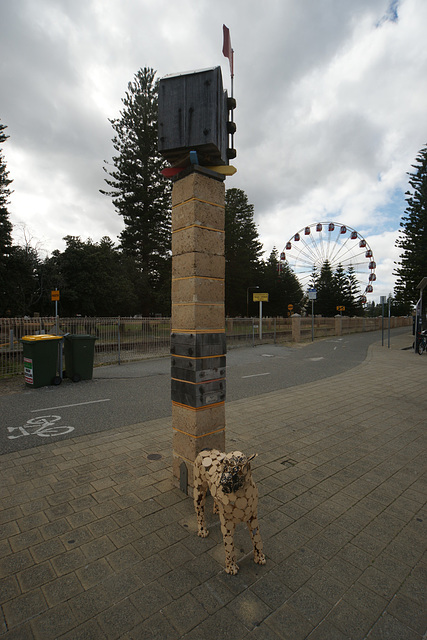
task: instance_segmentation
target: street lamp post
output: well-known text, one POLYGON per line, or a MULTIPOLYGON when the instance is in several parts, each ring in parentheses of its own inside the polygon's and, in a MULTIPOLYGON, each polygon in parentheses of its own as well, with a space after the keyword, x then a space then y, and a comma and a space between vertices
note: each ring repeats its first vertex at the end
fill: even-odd
POLYGON ((248 315, 248 311, 249 295, 249 290, 252 289, 259 289, 259 286, 251 286, 247 288, 247 317, 249 317, 248 315))

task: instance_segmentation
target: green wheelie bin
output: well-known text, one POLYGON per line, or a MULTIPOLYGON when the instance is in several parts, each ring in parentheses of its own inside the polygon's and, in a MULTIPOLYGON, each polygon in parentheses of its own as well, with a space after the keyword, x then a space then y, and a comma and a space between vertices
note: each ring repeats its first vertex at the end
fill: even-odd
POLYGON ((89 335, 65 334, 64 340, 65 376, 75 382, 82 380, 90 380, 93 376, 93 372, 94 352, 96 337, 89 335))
POLYGON ((62 336, 46 334, 38 335, 26 335, 21 338, 21 342, 23 346, 24 370, 24 376, 26 385, 30 387, 37 388, 54 384, 57 385, 61 383, 62 375, 59 364, 61 361, 59 350, 61 348, 62 336))

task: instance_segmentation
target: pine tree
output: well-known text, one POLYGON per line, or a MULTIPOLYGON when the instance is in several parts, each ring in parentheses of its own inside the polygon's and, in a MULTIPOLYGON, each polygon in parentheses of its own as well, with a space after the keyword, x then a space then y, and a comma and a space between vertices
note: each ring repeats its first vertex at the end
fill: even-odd
POLYGON ((327 317, 333 317, 337 312, 336 306, 340 303, 340 294, 335 281, 332 267, 327 259, 322 265, 319 277, 318 277, 316 285, 317 291, 316 308, 316 312, 327 317))
POLYGON ((395 297, 397 302, 414 303, 419 299, 419 292, 416 287, 422 279, 427 276, 427 146, 419 152, 416 160, 417 164, 411 166, 416 170, 408 175, 410 176, 409 183, 412 189, 406 192, 407 207, 400 223, 400 233, 395 245, 403 250, 400 256, 400 261, 394 273, 397 277, 395 288, 395 297))
POLYGON ((348 308, 348 313, 345 315, 352 315, 360 316, 364 314, 364 310, 360 300, 362 294, 361 291, 359 282, 357 278, 354 266, 350 265, 347 270, 346 279, 346 296, 348 308))
POLYGON ((316 288, 319 276, 318 268, 317 268, 316 264, 313 264, 308 287, 311 288, 316 288))
POLYGON ((266 307, 266 313, 270 316, 280 316, 285 317, 289 315, 288 310, 288 305, 292 304, 293 308, 292 313, 301 313, 304 300, 304 293, 296 276, 287 262, 279 262, 279 255, 277 250, 274 246, 269 257, 264 266, 264 272, 261 286, 263 291, 269 293, 269 301, 266 307))
MULTIPOLYGON (((11 246, 12 242, 11 238, 12 226, 8 218, 9 214, 8 211, 9 199, 12 192, 10 191, 9 186, 13 181, 9 178, 9 173, 6 168, 6 162, 1 149, 0 150, 0 255, 4 255, 7 254, 11 246)), ((6 126, 0 123, 0 146, 10 137, 5 132, 6 126)))
POLYGON ((349 312, 350 301, 347 292, 347 277, 343 266, 340 263, 333 274, 333 285, 338 297, 336 301, 337 305, 344 306, 346 311, 347 316, 349 312))
MULTIPOLYGON (((11 191, 9 187, 12 182, 6 167, 6 163, 1 147, 0 150, 0 316, 8 313, 10 292, 10 283, 7 277, 7 268, 12 246, 12 240, 11 236, 12 230, 12 225, 9 219, 9 215, 8 208, 11 191)), ((10 137, 5 132, 7 127, 0 123, 0 146, 10 137)))
POLYGON ((114 171, 108 166, 103 168, 109 176, 105 181, 113 190, 101 192, 110 196, 117 211, 124 218, 125 228, 120 235, 121 246, 125 253, 133 257, 139 270, 139 283, 141 312, 146 315, 157 310, 153 307, 157 292, 163 288, 170 275, 171 214, 170 209, 170 183, 162 178, 160 172, 165 162, 157 151, 158 125, 158 80, 155 80, 155 70, 146 67, 136 72, 133 82, 128 83, 128 90, 122 100, 124 106, 118 118, 110 120, 115 133, 112 143, 118 155, 113 158, 114 171))
POLYGON ((240 189, 233 188, 226 191, 225 202, 225 254, 226 262, 225 273, 226 277, 225 290, 226 314, 230 316, 246 315, 246 304, 247 288, 259 285, 259 280, 261 276, 261 257, 263 249, 254 220, 254 206, 248 203, 247 195, 240 189))

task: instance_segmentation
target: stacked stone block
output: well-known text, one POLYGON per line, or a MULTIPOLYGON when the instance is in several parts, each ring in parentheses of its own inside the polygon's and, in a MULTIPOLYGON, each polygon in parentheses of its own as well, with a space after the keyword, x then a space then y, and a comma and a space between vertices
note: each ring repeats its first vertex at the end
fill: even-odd
POLYGON ((173 473, 178 479, 182 462, 187 466, 189 487, 193 485, 193 466, 198 453, 205 448, 225 449, 225 371, 226 360, 224 295, 225 273, 224 240, 224 216, 225 188, 222 176, 194 168, 192 172, 174 182, 172 194, 172 322, 171 345, 171 386, 173 442, 173 473))

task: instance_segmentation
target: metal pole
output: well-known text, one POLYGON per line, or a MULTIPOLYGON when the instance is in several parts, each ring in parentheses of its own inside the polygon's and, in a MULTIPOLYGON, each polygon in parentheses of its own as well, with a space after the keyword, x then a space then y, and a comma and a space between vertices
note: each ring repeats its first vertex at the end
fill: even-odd
POLYGON ((252 289, 259 289, 259 286, 249 286, 251 287, 247 287, 247 317, 249 317, 248 309, 249 297, 249 291, 252 289))
MULTIPOLYGON (((55 300, 55 332, 57 336, 58 334, 58 302, 59 301, 55 300)), ((56 286, 55 291, 57 291, 58 290, 56 286)))
POLYGON ((261 341, 262 339, 262 302, 260 299, 259 304, 259 337, 261 341))
POLYGON ((390 342, 391 316, 391 301, 389 297, 388 304, 388 348, 390 348, 390 342))
POLYGON ((312 333, 312 343, 314 340, 314 299, 312 299, 312 333))
POLYGON ((419 338, 418 337, 419 333, 418 328, 419 328, 421 332, 422 324, 421 326, 422 316, 422 309, 421 305, 422 301, 422 298, 420 298, 417 303, 416 306, 415 313, 414 342, 414 353, 417 355, 419 338), (420 319, 420 325, 419 322, 419 317, 420 319))
POLYGON ((118 318, 118 362, 119 366, 121 364, 120 359, 120 315, 118 318))
POLYGON ((382 335, 382 346, 384 346, 384 301, 382 301, 382 321, 381 325, 382 335))

